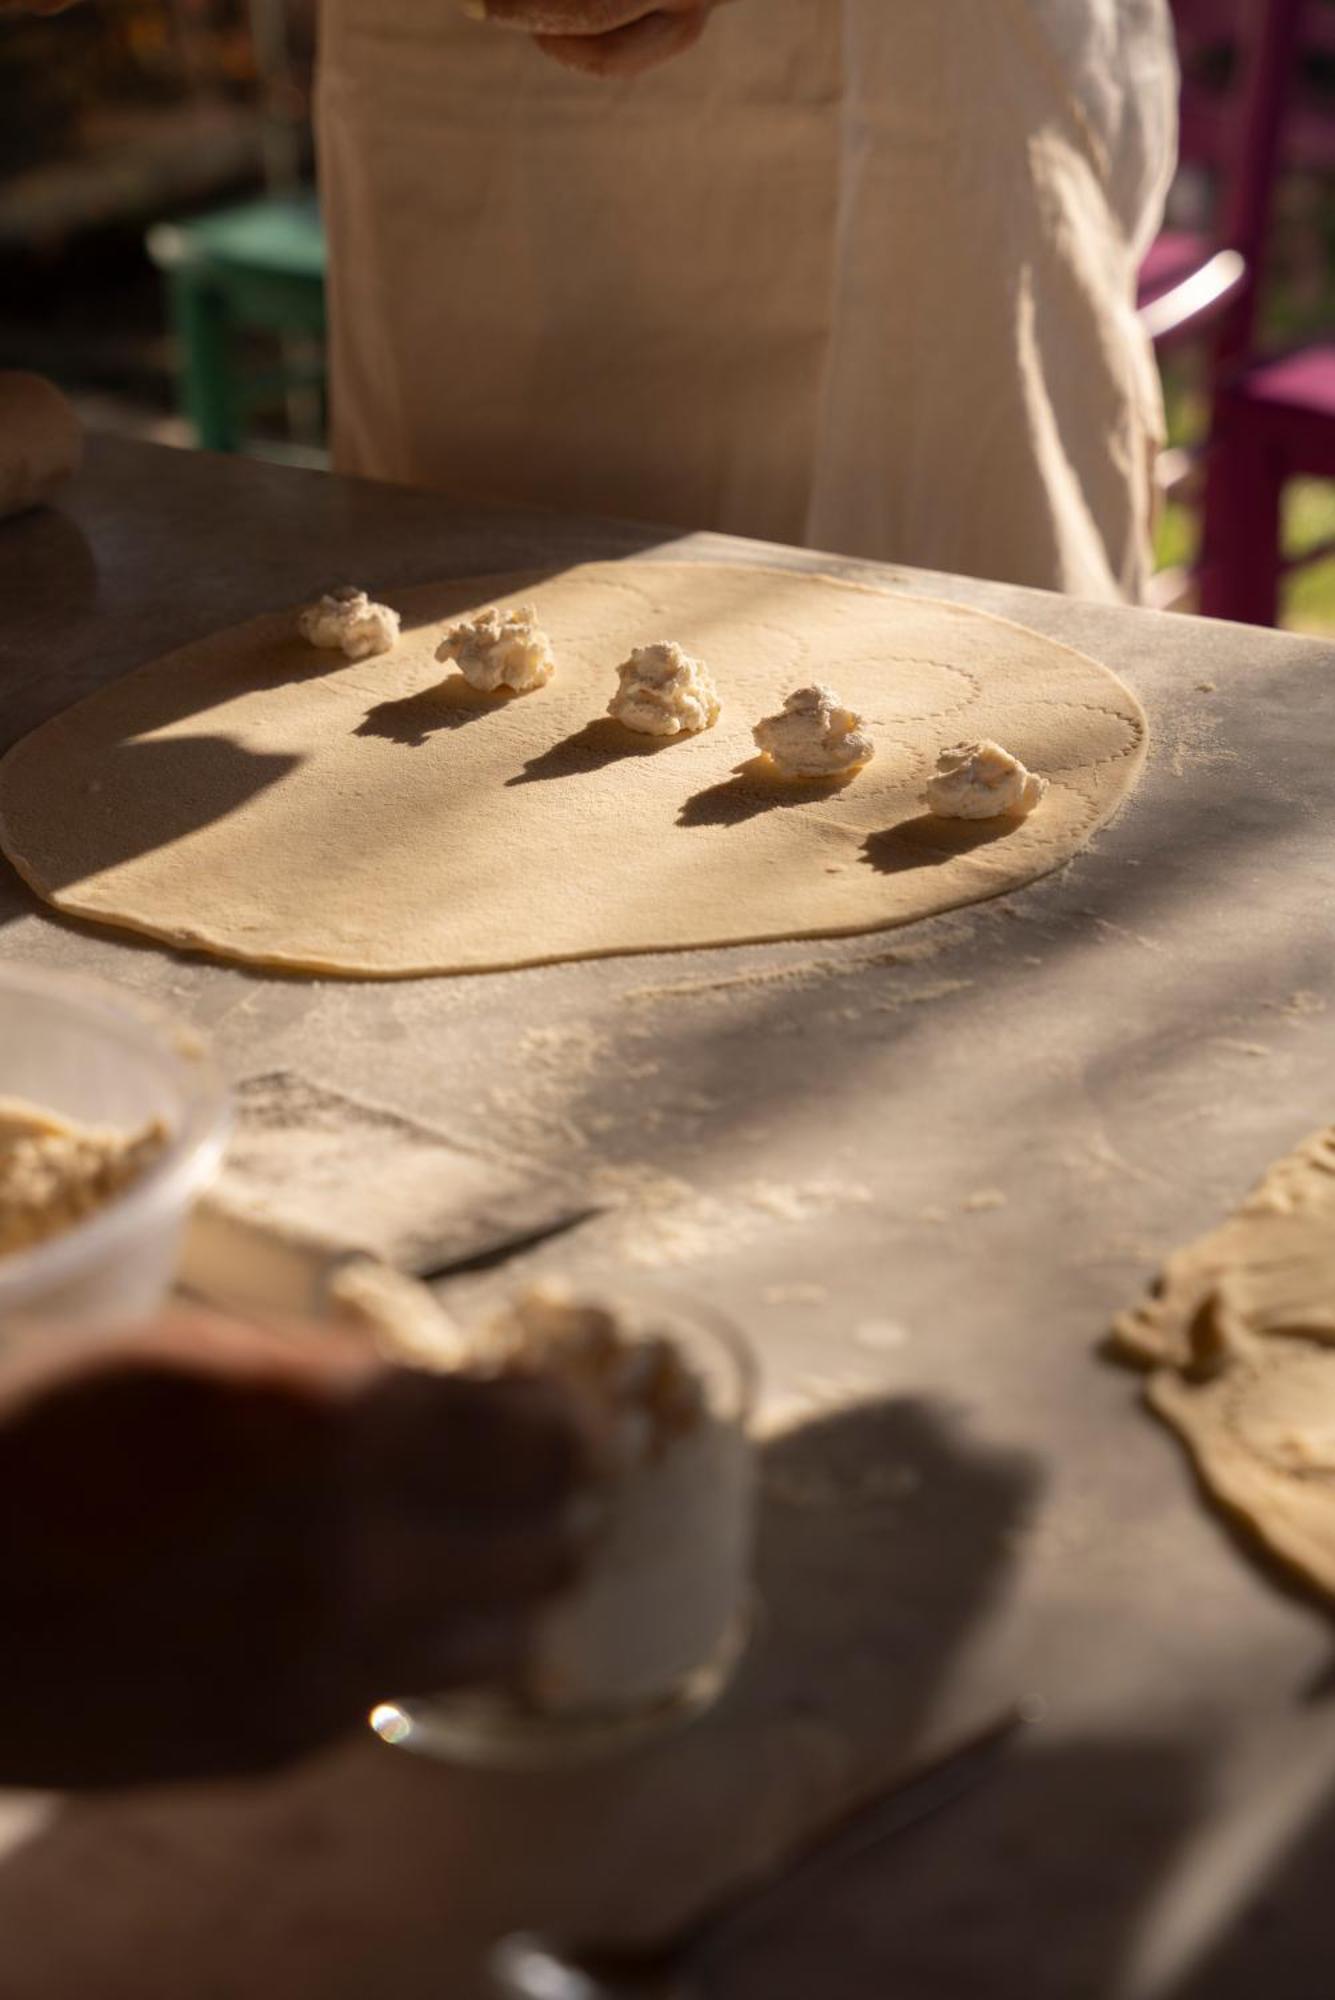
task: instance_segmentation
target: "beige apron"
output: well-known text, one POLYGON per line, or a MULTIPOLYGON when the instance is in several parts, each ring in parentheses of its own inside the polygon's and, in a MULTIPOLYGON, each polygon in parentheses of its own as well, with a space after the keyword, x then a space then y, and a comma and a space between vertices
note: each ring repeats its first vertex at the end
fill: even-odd
POLYGON ((561 70, 514 32, 472 22, 447 0, 325 0, 319 108, 322 184, 331 241, 335 458, 341 470, 443 488, 465 505, 511 502, 724 530, 1106 597, 1140 594, 1147 560, 1150 456, 1160 423, 1157 379, 1133 312, 1136 265, 1156 222, 1172 163, 1176 82, 1165 0, 739 0, 718 10, 696 50, 633 84, 608 85, 561 70))

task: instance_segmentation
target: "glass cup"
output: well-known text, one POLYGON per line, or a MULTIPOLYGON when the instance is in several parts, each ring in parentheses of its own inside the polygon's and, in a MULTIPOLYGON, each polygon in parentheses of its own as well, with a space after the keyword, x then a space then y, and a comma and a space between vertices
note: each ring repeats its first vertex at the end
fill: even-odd
POLYGON ((34 967, 0 963, 0 1098, 16 1099, 77 1123, 132 1133, 157 1119, 167 1128, 167 1144, 139 1178, 90 1216, 32 1247, 0 1256, 0 1336, 6 1320, 105 1318, 109 1323, 153 1311, 171 1287, 185 1223, 194 1199, 216 1170, 227 1136, 227 1096, 202 1040, 154 1007, 112 984, 34 967))
POLYGON ((747 1643, 751 1619, 751 1571, 756 1480, 755 1457, 748 1430, 755 1402, 756 1370, 750 1351, 734 1329, 708 1307, 636 1292, 632 1297, 594 1295, 590 1303, 610 1306, 631 1335, 669 1339, 700 1387, 699 1419, 601 1481, 597 1490, 600 1524, 579 1580, 536 1618, 524 1665, 515 1685, 382 1702, 371 1712, 371 1726, 390 1745, 464 1762, 514 1768, 575 1761, 612 1751, 680 1725, 709 1707, 726 1687, 747 1643))

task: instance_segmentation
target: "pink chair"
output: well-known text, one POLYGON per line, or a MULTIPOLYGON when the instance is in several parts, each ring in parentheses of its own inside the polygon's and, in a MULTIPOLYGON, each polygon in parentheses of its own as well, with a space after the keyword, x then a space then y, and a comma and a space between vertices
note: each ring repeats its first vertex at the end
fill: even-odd
MULTIPOLYGON (((1335 542, 1306 551, 1299 559, 1284 556, 1282 522, 1284 490, 1291 480, 1304 477, 1335 480, 1335 342, 1314 343, 1290 353, 1258 359, 1235 347, 1225 350, 1217 384, 1205 490, 1203 547, 1199 570, 1199 605, 1207 615, 1263 625, 1277 624, 1284 576, 1335 553, 1335 542)), ((1329 12, 1298 0, 1286 0, 1287 11, 1296 15, 1276 56, 1290 67, 1278 78, 1281 101, 1300 46, 1310 46, 1314 26, 1323 48, 1333 29, 1329 12)), ((1321 159, 1311 118, 1294 126, 1309 165, 1321 159)), ((1326 113, 1326 143, 1335 153, 1335 132, 1326 113)), ((1284 131, 1286 156, 1291 133, 1284 131)))
POLYGON ((1226 365, 1249 351, 1254 334, 1259 284, 1304 0, 1173 0, 1184 75, 1181 110, 1183 160, 1209 168, 1216 182, 1215 226, 1209 234, 1168 230, 1154 244, 1141 273, 1141 320, 1160 349, 1211 333, 1215 366, 1226 365), (1232 87, 1212 87, 1200 73, 1214 54, 1228 60, 1232 87))
MULTIPOLYGON (((1217 573, 1237 571, 1235 552, 1216 562, 1216 552, 1254 536, 1257 524, 1239 459, 1221 441, 1225 393, 1253 357, 1265 253, 1281 153, 1288 155, 1298 50, 1307 41, 1307 0, 1174 0, 1183 71, 1182 152, 1184 160, 1208 167, 1215 184, 1215 228, 1209 236, 1169 230, 1156 242, 1141 276, 1141 318, 1161 352, 1187 340, 1204 341, 1213 424, 1205 458, 1202 552, 1197 573, 1200 609, 1215 611, 1217 573)), ((1167 452, 1160 465, 1160 483, 1166 492, 1200 497, 1200 452, 1167 452)), ((1183 571, 1156 577, 1155 601, 1165 608, 1189 601, 1193 579, 1183 571)))
POLYGON ((1201 609, 1206 615, 1262 625, 1277 624, 1284 576, 1335 554, 1335 540, 1305 551, 1301 557, 1285 557, 1282 538, 1283 495, 1289 481, 1303 477, 1335 480, 1335 343, 1320 343, 1249 367, 1218 391, 1205 499, 1204 550, 1199 572, 1201 609))

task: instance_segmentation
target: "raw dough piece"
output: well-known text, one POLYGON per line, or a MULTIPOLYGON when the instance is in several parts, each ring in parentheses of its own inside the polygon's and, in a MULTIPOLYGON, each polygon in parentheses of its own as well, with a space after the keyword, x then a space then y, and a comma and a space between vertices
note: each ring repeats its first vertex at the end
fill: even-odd
POLYGON ((1048 781, 1028 771, 1021 761, 995 741, 962 743, 939 753, 936 770, 926 785, 925 802, 938 817, 979 820, 1008 816, 1025 817, 1037 807, 1048 791, 1048 781))
POLYGON ((138 1179, 161 1153, 168 1139, 165 1127, 157 1120, 131 1134, 84 1126, 20 1101, 0 1100, 0 1254, 23 1250, 69 1229, 103 1207, 138 1179))
POLYGON ((441 662, 454 662, 469 685, 479 692, 493 693, 504 687, 514 692, 530 692, 547 684, 555 670, 555 661, 549 640, 538 624, 537 612, 531 604, 505 610, 493 605, 453 627, 436 649, 435 658, 441 662))
POLYGON ((838 695, 826 685, 813 685, 796 690, 785 699, 782 712, 762 720, 752 731, 755 743, 784 777, 821 778, 841 775, 863 767, 875 755, 875 747, 860 715, 842 704, 838 695))
POLYGON ((400 1364, 445 1373, 467 1364, 465 1337, 428 1287, 412 1276, 368 1257, 353 1257, 332 1273, 327 1286, 325 1308, 334 1322, 369 1336, 383 1354, 400 1364))
POLYGON ((1113 1327, 1113 1351, 1148 1372, 1147 1401, 1187 1443, 1206 1488, 1284 1563, 1335 1597, 1335 1130, 1325 1130, 1273 1167, 1226 1223, 1170 1259, 1150 1296, 1113 1327))
POLYGON ((716 688, 706 666, 672 641, 637 648, 618 669, 619 686, 608 707, 608 714, 628 728, 648 735, 669 737, 712 729, 722 711, 716 688))
POLYGON ((400 635, 400 615, 392 608, 372 601, 364 591, 352 586, 346 586, 320 598, 316 603, 301 612, 298 620, 301 633, 314 647, 342 651, 348 660, 357 661, 390 651, 400 635))
POLYGON ((1059 867, 1120 807, 1141 770, 1147 729, 1137 699, 1106 670, 1060 644, 965 608, 764 566, 624 561, 511 580, 514 605, 533 602, 562 662, 542 700, 496 703, 442 674, 433 654, 447 628, 508 592, 502 580, 451 582, 401 593, 405 633, 389 658, 361 665, 321 660, 294 634, 291 614, 266 617, 195 643, 98 691, 15 746, 0 766, 0 843, 34 888, 63 910, 248 962, 371 978, 501 968, 568 958, 879 930, 1007 891, 1059 867), (749 723, 837 656, 842 692, 877 735, 878 757, 854 786, 804 795, 757 772, 749 723), (716 729, 664 741, 635 737, 602 718, 608 660, 627 657, 647 630, 667 630, 709 661, 726 705, 716 729), (921 791, 943 738, 994 735, 1054 780, 1041 814, 967 827, 923 814, 921 791))

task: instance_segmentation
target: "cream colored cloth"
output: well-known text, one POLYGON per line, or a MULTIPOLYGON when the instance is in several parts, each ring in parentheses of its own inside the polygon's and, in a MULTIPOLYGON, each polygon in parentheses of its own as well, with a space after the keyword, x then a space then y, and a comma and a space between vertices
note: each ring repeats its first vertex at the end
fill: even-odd
POLYGON ((717 11, 696 51, 633 83, 608 85, 558 69, 521 36, 424 0, 326 0, 319 100, 323 194, 331 238, 336 462, 344 470, 444 488, 465 503, 516 502, 721 529, 1110 598, 1140 594, 1148 560, 1149 464, 1160 421, 1156 376, 1133 310, 1136 267, 1156 224, 1173 159, 1176 76, 1165 0, 741 0, 717 11))

